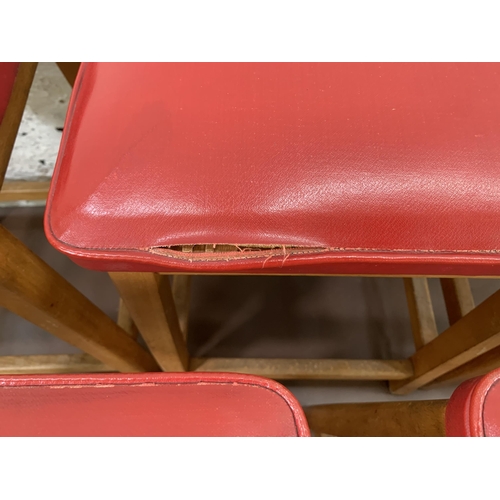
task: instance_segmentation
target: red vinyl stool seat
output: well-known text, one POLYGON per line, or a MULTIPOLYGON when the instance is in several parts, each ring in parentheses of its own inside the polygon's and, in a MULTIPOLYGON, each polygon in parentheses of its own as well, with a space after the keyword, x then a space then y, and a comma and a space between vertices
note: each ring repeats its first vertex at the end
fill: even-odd
POLYGON ((363 64, 317 63, 152 63, 124 64, 90 63, 82 65, 73 92, 46 212, 46 234, 53 245, 83 266, 104 271, 203 272, 310 274, 415 275, 499 275, 500 254, 500 72, 498 64, 412 63, 363 64))
POLYGON ((302 437, 309 436, 308 426, 300 405, 289 391, 276 382, 259 377, 234 374, 172 373, 144 374, 65 375, 43 376, 5 376, 0 378, 0 436, 295 436, 302 437))

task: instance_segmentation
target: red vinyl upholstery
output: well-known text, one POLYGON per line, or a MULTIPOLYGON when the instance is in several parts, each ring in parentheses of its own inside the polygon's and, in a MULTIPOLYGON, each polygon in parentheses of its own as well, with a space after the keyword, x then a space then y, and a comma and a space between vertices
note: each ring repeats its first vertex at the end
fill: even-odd
POLYGON ((18 69, 20 63, 12 63, 0 62, 0 125, 4 115, 9 101, 14 84, 18 69))
POLYGON ((107 271, 165 271, 190 272, 433 275, 500 275, 500 63, 116 63, 90 63, 82 65, 74 88, 46 212, 46 234, 54 246, 85 267, 107 271))
POLYGON ((446 413, 446 436, 457 437, 500 437, 500 368, 486 375, 464 382, 454 392, 447 406, 446 413))
POLYGON ((311 435, 301 407, 290 392, 278 383, 260 377, 238 374, 160 373, 156 374, 57 375, 53 376, 4 376, 0 378, 0 436, 294 436, 303 437, 311 435))

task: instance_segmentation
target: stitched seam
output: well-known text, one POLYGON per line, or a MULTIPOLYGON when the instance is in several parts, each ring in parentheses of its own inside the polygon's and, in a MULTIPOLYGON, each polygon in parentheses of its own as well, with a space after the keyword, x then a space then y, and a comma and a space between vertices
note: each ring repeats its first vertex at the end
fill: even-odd
MULTIPOLYGON (((500 249, 482 250, 455 250, 407 249, 394 249, 372 248, 356 247, 352 248, 348 247, 326 247, 321 250, 314 250, 293 252, 293 255, 320 253, 350 253, 348 252, 357 253, 369 252, 385 254, 429 254, 444 255, 449 254, 464 255, 468 254, 475 255, 500 255, 500 249)), ((118 252, 141 253, 151 253, 155 255, 162 256, 162 254, 153 250, 158 247, 133 249, 125 247, 104 247, 92 246, 80 247, 64 241, 57 237, 50 226, 52 236, 58 241, 69 248, 84 251, 118 252)), ((229 260, 248 259, 255 259, 262 258, 262 252, 258 255, 236 256, 229 260)), ((164 256, 179 260, 187 260, 189 257, 182 256, 182 252, 179 252, 180 255, 169 254, 164 256)), ((218 258, 210 259, 195 258, 196 261, 214 261, 218 258)), ((279 252, 273 255, 279 256, 284 254, 279 252)), ((228 260, 221 257, 220 260, 228 260)), ((50 213, 49 215, 49 225, 50 223, 50 213)))

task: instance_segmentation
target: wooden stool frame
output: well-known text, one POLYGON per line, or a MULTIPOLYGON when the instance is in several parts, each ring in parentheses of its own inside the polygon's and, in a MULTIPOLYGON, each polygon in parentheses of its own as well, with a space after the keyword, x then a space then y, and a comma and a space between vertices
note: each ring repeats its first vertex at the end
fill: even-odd
POLYGON ((467 278, 440 278, 451 327, 438 335, 427 279, 423 277, 409 277, 404 280, 416 352, 410 359, 396 360, 295 359, 189 358, 186 345, 190 274, 174 275, 172 288, 165 273, 109 273, 134 322, 161 368, 166 371, 228 371, 258 375, 279 380, 295 379, 308 380, 388 380, 393 394, 405 394, 429 384, 464 380, 484 373, 500 365, 500 291, 495 293, 476 308, 467 278))

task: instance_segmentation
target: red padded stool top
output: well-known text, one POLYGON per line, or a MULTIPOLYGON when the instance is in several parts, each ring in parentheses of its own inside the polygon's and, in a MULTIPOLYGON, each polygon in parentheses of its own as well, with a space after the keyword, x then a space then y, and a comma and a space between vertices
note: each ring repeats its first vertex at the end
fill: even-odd
POLYGON ((500 437, 500 368, 484 376, 467 381, 460 385, 454 392, 448 403, 446 410, 446 436, 485 437, 500 437))
POLYGON ((301 407, 291 393, 280 384, 260 377, 236 374, 170 373, 150 374, 65 375, 43 376, 0 376, 0 436, 300 436, 309 436, 309 429, 301 407))
POLYGON ((83 64, 73 92, 46 212, 46 234, 53 245, 85 267, 109 271, 157 271, 186 272, 435 275, 500 275, 500 65, 495 63, 145 63, 131 64, 83 64))
POLYGON ((9 101, 14 84, 18 69, 20 63, 12 63, 0 62, 0 125, 3 118, 9 101))

